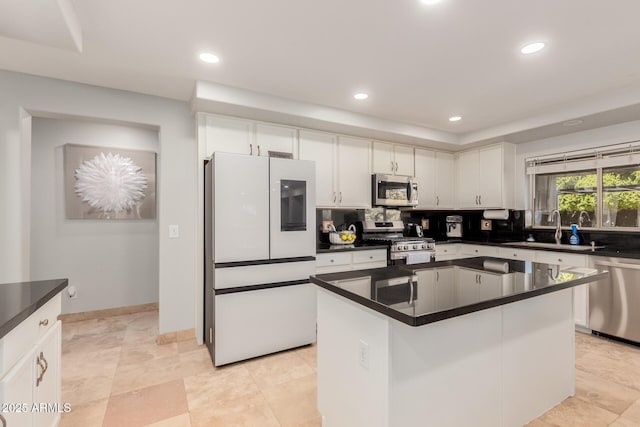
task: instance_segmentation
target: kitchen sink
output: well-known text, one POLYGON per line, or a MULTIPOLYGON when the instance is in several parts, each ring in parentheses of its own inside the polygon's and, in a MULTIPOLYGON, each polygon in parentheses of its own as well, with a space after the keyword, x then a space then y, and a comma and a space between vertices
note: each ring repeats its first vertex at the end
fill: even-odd
MULTIPOLYGON (((520 242, 515 242, 503 243, 503 245, 508 246, 528 247, 537 248, 558 249, 562 250, 581 251, 588 251, 592 250, 592 246, 588 245, 578 245, 562 244, 539 242, 535 242, 524 241, 520 242)), ((600 249, 604 248, 604 246, 595 246, 594 249, 600 249)))

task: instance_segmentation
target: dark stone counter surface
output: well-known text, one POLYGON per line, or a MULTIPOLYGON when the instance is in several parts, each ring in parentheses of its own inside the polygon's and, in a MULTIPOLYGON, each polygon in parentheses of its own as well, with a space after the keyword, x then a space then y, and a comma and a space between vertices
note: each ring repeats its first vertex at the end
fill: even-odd
POLYGON ((459 243, 463 244, 486 245, 491 246, 515 248, 520 249, 537 250, 557 252, 571 253, 594 256, 614 257, 634 259, 640 259, 640 248, 619 247, 614 245, 605 245, 594 250, 577 251, 569 248, 565 244, 554 247, 537 247, 527 246, 526 242, 521 242, 523 245, 517 245, 518 241, 477 241, 462 239, 464 240, 452 240, 436 241, 436 247, 440 245, 455 244, 459 243), (507 245, 504 243, 510 243, 507 245))
POLYGON ((592 282, 608 277, 609 272, 587 268, 565 267, 549 264, 484 257, 477 257, 447 261, 327 274, 311 276, 311 282, 325 289, 411 326, 419 326, 518 301, 592 282))
POLYGON ((4 337, 8 333, 19 324, 56 295, 62 291, 68 284, 68 279, 55 279, 51 280, 35 281, 16 283, 0 284, 0 338, 4 337))
POLYGON ((365 243, 357 241, 353 244, 339 245, 334 245, 327 243, 317 243, 316 253, 330 253, 338 251, 352 251, 367 250, 382 249, 386 249, 389 247, 387 245, 378 243, 365 243))

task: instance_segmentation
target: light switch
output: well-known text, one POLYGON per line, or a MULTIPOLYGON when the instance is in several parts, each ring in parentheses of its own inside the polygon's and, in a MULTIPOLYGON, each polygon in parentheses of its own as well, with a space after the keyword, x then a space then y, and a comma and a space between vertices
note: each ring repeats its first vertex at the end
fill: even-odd
POLYGON ((169 238, 179 238, 179 226, 177 225, 169 225, 169 238))

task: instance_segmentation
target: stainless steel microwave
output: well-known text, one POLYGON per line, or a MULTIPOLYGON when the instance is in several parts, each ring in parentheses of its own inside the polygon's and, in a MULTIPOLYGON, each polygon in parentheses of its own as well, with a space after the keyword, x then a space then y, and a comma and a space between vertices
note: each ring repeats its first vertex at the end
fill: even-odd
POLYGON ((414 177, 408 176, 403 176, 379 174, 372 174, 372 205, 377 206, 400 207, 409 207, 418 205, 418 185, 414 177))

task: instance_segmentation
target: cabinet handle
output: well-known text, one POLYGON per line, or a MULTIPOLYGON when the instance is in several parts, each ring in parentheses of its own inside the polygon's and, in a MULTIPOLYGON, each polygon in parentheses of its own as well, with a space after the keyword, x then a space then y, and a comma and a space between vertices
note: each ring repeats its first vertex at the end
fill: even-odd
POLYGON ((336 197, 336 192, 333 192, 333 203, 337 202, 336 201, 337 195, 336 197))
POLYGON ((436 196, 436 204, 438 207, 439 203, 439 196, 436 196))
POLYGON ((482 204, 481 199, 481 195, 478 196, 479 204, 480 206, 482 204))
POLYGON ((436 281, 439 281, 439 273, 440 272, 436 271, 436 281))
POLYGON ((475 199, 475 203, 477 206, 478 202, 478 197, 476 194, 475 199))
POLYGON ((253 155, 253 144, 250 144, 250 155, 253 155))
POLYGON ((47 326, 49 322, 48 319, 44 319, 39 322, 39 326, 47 326))
POLYGON ((342 192, 339 192, 339 203, 342 203, 342 192))
POLYGON ((334 261, 335 260, 331 259, 330 262, 333 263, 334 261))
POLYGON ((260 156, 261 154, 260 150, 260 146, 258 144, 257 147, 257 155, 260 156))
POLYGON ((390 162, 391 166, 391 172, 394 172, 394 162, 392 161, 390 162))
POLYGON ((559 257, 558 262, 562 262, 563 260, 564 259, 560 258, 559 257))
POLYGON ((481 279, 482 277, 479 273, 478 278, 478 283, 481 284, 482 284, 481 279))
POLYGON ((478 276, 476 273, 475 278, 475 283, 478 284, 478 276))
POLYGON ((514 253, 513 256, 516 257, 518 256, 517 253, 514 253))
POLYGON ((395 172, 399 171, 398 170, 398 164, 396 161, 395 166, 395 172))
POLYGON ((373 256, 370 256, 370 259, 373 259, 373 256))
POLYGON ((6 427, 7 426, 6 421, 3 415, 1 413, 0 415, 0 420, 2 427, 6 427))
POLYGON ((40 354, 36 361, 37 365, 43 370, 37 379, 36 386, 40 386, 39 385, 43 380, 45 374, 48 368, 48 363, 45 357, 44 356, 43 352, 40 352, 40 354), (44 364, 44 365, 40 363, 41 362, 45 363, 44 364))

